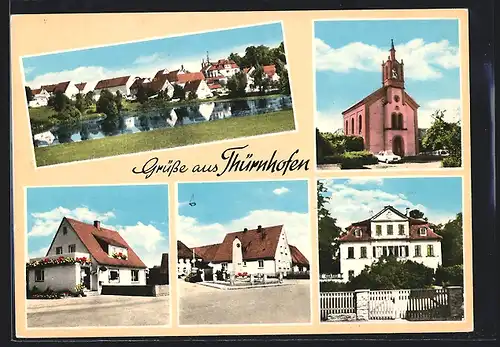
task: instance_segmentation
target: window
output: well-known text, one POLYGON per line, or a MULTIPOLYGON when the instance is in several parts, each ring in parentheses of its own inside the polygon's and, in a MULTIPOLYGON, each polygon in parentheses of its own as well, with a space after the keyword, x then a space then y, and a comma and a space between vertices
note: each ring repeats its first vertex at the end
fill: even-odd
POLYGON ((68 253, 72 253, 76 252, 76 245, 74 244, 72 244, 68 246, 68 253))
POLYGON ((111 269, 110 271, 109 269, 109 277, 108 277, 110 282, 119 282, 120 278, 119 277, 119 270, 115 269, 111 269))
POLYGON ((63 235, 66 235, 67 233, 67 228, 65 225, 63 228, 63 235))
POLYGON ((434 256, 434 252, 433 245, 428 245, 427 248, 427 257, 432 257, 434 256))
POLYGON ((345 133, 347 136, 348 132, 348 122, 346 119, 345 126, 345 133))
POLYGON ((139 270, 131 270, 131 281, 134 282, 138 282, 139 280, 139 270))
POLYGON ((247 266, 247 262, 245 260, 243 263, 244 268, 245 267, 247 266))
POLYGON ((387 235, 393 235, 393 225, 387 225, 387 235))
POLYGON ((348 278, 350 279, 354 277, 354 270, 349 270, 348 273, 348 278))
POLYGON ((44 280, 44 270, 42 269, 36 269, 35 272, 35 282, 43 282, 44 280))
POLYGON ((398 129, 403 129, 403 116, 400 112, 398 115, 398 129))
POLYGON ((388 255, 387 246, 383 246, 383 253, 382 251, 383 256, 387 256, 388 255))
POLYGON ((353 117, 351 120, 351 134, 354 134, 355 132, 354 128, 355 124, 354 119, 353 117))
POLYGON ((346 258, 350 259, 353 259, 354 257, 354 247, 348 247, 348 257, 346 258))
POLYGON ((396 113, 392 113, 391 116, 391 128, 394 129, 398 129, 398 124, 397 115, 396 113))
POLYGON ((363 246, 361 248, 361 253, 360 257, 363 258, 367 258, 367 248, 363 246))
POLYGON ((258 268, 262 269, 263 267, 264 269, 264 261, 262 260, 258 260, 258 268))
POLYGON ((376 249, 375 245, 372 250, 372 254, 373 258, 376 258, 377 256, 376 249))
POLYGON ((377 236, 381 236, 382 234, 382 226, 380 225, 376 225, 376 234, 377 236))
POLYGON ((426 236, 427 231, 426 228, 422 227, 423 228, 419 228, 419 235, 422 236, 426 236))
POLYGON ((358 117, 358 131, 360 135, 362 132, 362 117, 360 114, 358 117))
POLYGON ((404 246, 405 250, 405 257, 408 257, 409 255, 409 246, 404 246))
POLYGON ((63 248, 61 245, 60 247, 56 247, 56 254, 58 255, 63 253, 63 248))
POLYGON ((405 234, 404 225, 405 224, 399 224, 398 227, 398 233, 399 235, 403 235, 405 234))
POLYGON ((354 233, 355 237, 360 237, 362 236, 362 232, 361 229, 357 228, 359 229, 355 229, 354 233))
POLYGON ((389 254, 389 256, 393 256, 394 254, 394 250, 392 246, 388 246, 389 254))
POLYGON ((421 246, 419 245, 415 245, 415 257, 421 257, 421 246))

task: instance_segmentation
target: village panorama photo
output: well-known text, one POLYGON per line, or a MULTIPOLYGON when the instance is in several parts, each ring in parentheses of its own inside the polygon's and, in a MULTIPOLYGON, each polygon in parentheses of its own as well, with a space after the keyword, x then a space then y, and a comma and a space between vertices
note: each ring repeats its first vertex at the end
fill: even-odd
POLYGON ((310 265, 311 253, 311 238, 308 202, 308 184, 306 180, 285 181, 265 181, 204 183, 186 183, 178 185, 177 258, 177 268, 179 304, 179 325, 238 324, 258 324, 309 323, 311 319, 310 265))
POLYGON ((33 56, 22 57, 26 98, 37 167, 162 149, 173 148, 224 140, 270 134, 295 130, 295 124, 282 24, 272 23, 99 47, 33 56))
POLYGON ((27 328, 126 326, 170 326, 170 301, 168 261, 169 238, 168 217, 168 185, 126 186, 36 187, 27 188, 27 235, 28 253, 26 257, 27 328))
POLYGON ((462 177, 372 178, 360 177, 347 179, 319 179, 317 187, 318 211, 318 239, 320 283, 320 318, 322 322, 354 321, 358 322, 383 321, 415 322, 428 321, 461 321, 464 317, 464 270, 462 186, 462 177))
POLYGON ((318 21, 314 22, 314 55, 316 110, 316 152, 318 169, 325 170, 352 169, 371 169, 380 170, 453 168, 462 166, 462 128, 461 63, 459 45, 459 19, 399 20, 389 20, 318 21))

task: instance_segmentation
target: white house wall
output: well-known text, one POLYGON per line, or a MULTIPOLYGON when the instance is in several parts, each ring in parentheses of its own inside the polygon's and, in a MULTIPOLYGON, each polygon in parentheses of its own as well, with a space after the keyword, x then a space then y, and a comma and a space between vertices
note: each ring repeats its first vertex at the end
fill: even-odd
POLYGON ((99 271, 98 281, 101 282, 101 285, 108 285, 112 286, 114 285, 118 286, 129 285, 146 285, 146 274, 144 269, 137 269, 121 267, 115 267, 106 265, 107 271, 99 271), (115 270, 119 271, 119 281, 111 281, 109 278, 109 270, 115 270), (132 277, 131 270, 139 270, 139 274, 138 278, 140 280, 136 282, 132 282, 132 277))
POLYGON ((52 244, 47 254, 48 256, 56 255, 56 248, 62 245, 63 249, 63 255, 69 254, 68 247, 69 245, 74 244, 76 253, 88 253, 87 249, 71 226, 66 220, 64 220, 57 231, 52 244), (64 227, 68 228, 67 229, 67 233, 65 236, 63 232, 64 227))
POLYGON ((278 240, 277 248, 275 253, 276 267, 275 271, 277 272, 281 271, 286 272, 292 270, 292 262, 291 251, 288 243, 286 234, 285 227, 283 227, 279 237, 279 242, 278 240))
POLYGON ((44 273, 44 282, 35 282, 35 269, 29 269, 28 274, 28 285, 30 290, 32 290, 34 286, 41 291, 49 289, 56 291, 74 291, 77 284, 80 284, 80 264, 73 264, 69 265, 63 265, 40 268, 44 273))

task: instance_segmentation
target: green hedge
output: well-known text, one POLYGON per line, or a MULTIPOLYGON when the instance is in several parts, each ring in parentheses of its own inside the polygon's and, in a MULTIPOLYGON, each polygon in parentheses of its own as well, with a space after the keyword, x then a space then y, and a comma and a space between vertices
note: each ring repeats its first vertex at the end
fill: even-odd
POLYGON ((450 156, 449 157, 445 157, 442 161, 442 167, 461 167, 461 159, 460 157, 450 156))
POLYGON ((437 267, 435 274, 435 280, 436 284, 444 286, 448 285, 452 285, 463 286, 463 265, 452 265, 454 266, 442 267, 437 267))
POLYGON ((345 283, 339 282, 320 282, 320 292, 329 292, 346 291, 347 289, 347 287, 345 283))
POLYGON ((377 164, 378 160, 373 154, 367 151, 358 151, 354 152, 347 152, 343 154, 341 162, 341 169, 361 169, 365 165, 377 164))
POLYGON ((329 155, 323 157, 321 164, 340 164, 342 161, 343 155, 329 155))

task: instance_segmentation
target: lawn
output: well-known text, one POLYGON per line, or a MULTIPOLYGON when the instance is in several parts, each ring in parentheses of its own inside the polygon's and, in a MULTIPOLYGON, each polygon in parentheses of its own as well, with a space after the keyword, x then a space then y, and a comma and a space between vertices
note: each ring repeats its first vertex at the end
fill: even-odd
MULTIPOLYGON (((42 123, 49 123, 49 117, 57 113, 54 109, 48 106, 43 106, 41 107, 29 108, 29 115, 30 119, 42 123)), ((95 113, 95 104, 93 107, 88 110, 82 115, 82 119, 85 120, 96 118, 100 117, 105 115, 102 113, 95 113)))
POLYGON ((284 110, 276 112, 251 116, 230 118, 202 123, 186 125, 173 128, 160 129, 144 132, 122 135, 100 139, 61 144, 53 146, 35 148, 36 163, 38 167, 76 161, 100 158, 104 157, 177 147, 222 140, 295 130, 293 110, 284 110))

